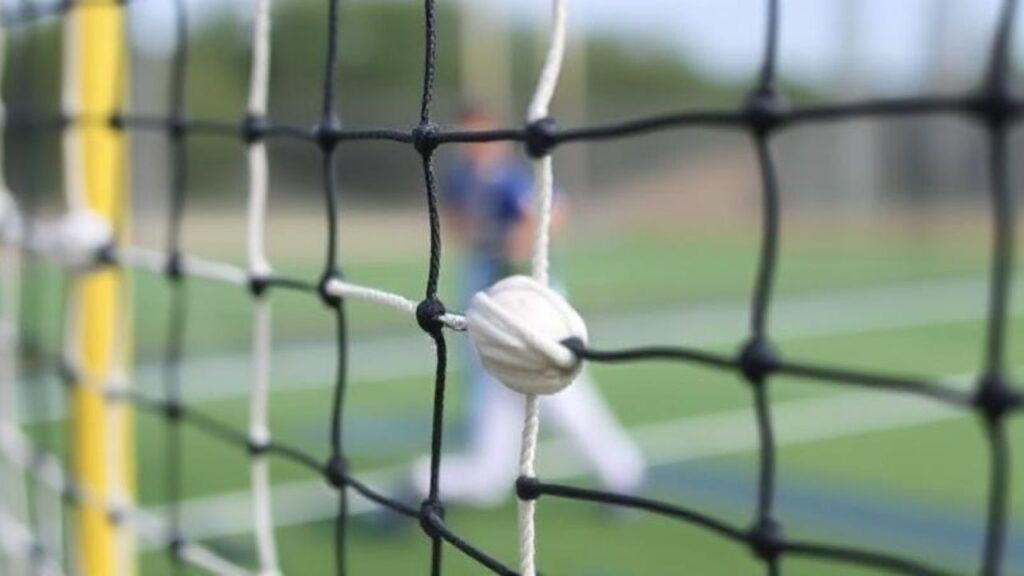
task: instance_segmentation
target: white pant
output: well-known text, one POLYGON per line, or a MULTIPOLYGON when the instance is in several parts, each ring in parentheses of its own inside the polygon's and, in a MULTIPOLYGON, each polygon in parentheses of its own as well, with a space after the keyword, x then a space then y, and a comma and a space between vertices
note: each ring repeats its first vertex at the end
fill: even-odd
MULTIPOLYGON (((502 503, 511 490, 518 475, 518 465, 524 416, 524 396, 511 391, 492 378, 487 377, 474 434, 467 451, 442 457, 439 479, 441 500, 481 506, 496 506, 502 503)), ((552 396, 541 397, 541 424, 552 423, 566 436, 579 455, 593 469, 604 488, 614 492, 632 493, 638 489, 645 476, 645 461, 639 449, 618 422, 596 390, 585 370, 571 386, 552 396)), ((429 487, 429 457, 421 457, 413 468, 413 486, 419 496, 425 497, 429 487)), ((537 472, 539 478, 544 479, 544 471, 541 467, 537 472)))

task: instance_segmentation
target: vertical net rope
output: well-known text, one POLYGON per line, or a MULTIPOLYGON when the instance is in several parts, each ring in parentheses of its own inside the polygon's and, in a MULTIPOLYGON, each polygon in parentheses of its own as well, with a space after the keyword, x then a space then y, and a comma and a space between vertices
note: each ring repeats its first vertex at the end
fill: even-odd
MULTIPOLYGON (((976 415, 984 423, 989 481, 984 538, 973 573, 988 576, 1006 574, 1011 450, 1007 422, 1024 412, 1024 398, 1006 370, 1006 338, 1016 225, 1010 176, 1009 133, 1019 125, 1024 103, 1009 87, 1017 0, 1003 0, 982 85, 962 94, 913 96, 787 106, 777 82, 777 57, 782 6, 778 0, 751 0, 764 14, 762 62, 747 99, 737 107, 691 109, 611 123, 559 128, 549 114, 565 50, 569 2, 553 0, 549 45, 524 126, 482 131, 451 130, 437 125, 433 115, 439 34, 434 0, 423 1, 423 83, 416 125, 408 128, 346 128, 338 115, 338 58, 343 46, 340 0, 325 2, 322 100, 314 128, 275 122, 268 110, 271 50, 272 0, 253 0, 248 103, 235 119, 191 118, 185 102, 189 66, 187 2, 172 0, 174 37, 167 112, 141 115, 123 106, 109 118, 84 113, 72 88, 83 63, 74 50, 74 18, 84 10, 111 8, 109 0, 0 4, 0 66, 8 31, 31 31, 44 22, 58 20, 65 26, 60 110, 42 110, 28 97, 1 103, 4 129, 10 137, 55 132, 63 143, 64 216, 49 220, 38 214, 29 184, 8 182, 0 161, 0 506, 0 572, 15 574, 77 574, 73 536, 62 533, 61 499, 72 513, 87 506, 102 510, 117 531, 122 563, 130 562, 134 537, 163 549, 174 564, 210 574, 271 576, 282 572, 274 532, 270 461, 289 461, 324 479, 336 494, 334 573, 348 574, 349 499, 358 496, 419 523, 430 542, 429 574, 442 574, 444 550, 457 550, 493 574, 532 576, 544 570, 538 561, 534 513, 543 499, 560 498, 640 510, 697 527, 749 549, 768 575, 784 574, 786 558, 799 557, 911 575, 955 574, 930 558, 789 536, 775 504, 777 467, 770 391, 774 377, 787 376, 825 385, 860 387, 915 397, 976 415), (578 340, 534 343, 562 365, 580 361, 614 363, 666 361, 724 371, 749 386, 759 442, 756 505, 747 524, 734 524, 683 503, 546 482, 535 466, 539 417, 539 397, 527 393, 518 491, 519 564, 488 552, 446 523, 439 482, 444 437, 448 336, 468 330, 466 317, 446 309, 437 295, 443 256, 434 161, 438 148, 458 143, 507 141, 521 144, 534 163, 536 216, 531 275, 547 287, 553 183, 552 151, 562 146, 697 128, 746 134, 760 169, 761 246, 751 292, 749 332, 732 355, 665 343, 602 351, 578 340), (777 271, 781 194, 772 144, 779 135, 805 126, 867 118, 900 119, 919 116, 968 118, 984 131, 992 223, 992 250, 983 362, 972 390, 956 390, 933 378, 809 362, 787 356, 773 343, 769 320, 777 271), (162 514, 140 507, 125 494, 89 492, 52 447, 27 435, 18 392, 26 372, 23 282, 28 260, 49 260, 61 267, 67 283, 104 267, 156 276, 166 281, 168 318, 162 393, 153 395, 130 386, 126 318, 115 331, 116 366, 105 382, 82 377, 73 354, 79 303, 68 298, 62 311, 64 340, 38 354, 50 373, 59 376, 69 397, 78 387, 102 394, 112 405, 148 413, 167 423, 162 447, 167 473, 162 514), (431 468, 429 496, 418 508, 374 490, 347 462, 343 428, 349 345, 344 303, 354 299, 394 309, 429 335, 435 356, 430 440, 431 468), (345 222, 336 170, 344 143, 393 142, 412 148, 421 159, 428 267, 421 299, 362 284, 341 274, 338 230, 345 222), (126 241, 112 246, 110 232, 95 224, 85 209, 79 129, 104 122, 125 134, 152 133, 166 138, 173 172, 167 187, 167 239, 162 249, 145 248, 126 241), (279 442, 270 431, 272 300, 282 290, 321 301, 337 332, 333 400, 321 418, 331 422, 323 451, 279 442), (187 356, 188 286, 197 282, 219 285, 251 298, 251 354, 248 426, 240 429, 207 414, 181 397, 182 364, 187 356), (181 435, 186 427, 248 454, 255 557, 246 562, 193 538, 182 512, 182 477, 187 473, 181 435), (236 141, 248 168, 245 267, 189 255, 182 233, 190 187, 187 141, 193 134, 236 141), (315 278, 277 274, 267 258, 265 234, 270 188, 267 144, 273 140, 300 142, 321 159, 325 228, 323 268, 315 278)), ((34 87, 32 64, 9 72, 4 81, 34 87)), ((112 448, 127 432, 113 417, 106 436, 112 448)), ((105 463, 112 475, 126 465, 114 458, 105 463)), ((119 10, 144 0, 120 0, 119 10)))
MULTIPOLYGON (((527 113, 527 122, 531 124, 543 121, 548 116, 550 104, 555 93, 564 58, 567 32, 568 0, 553 0, 551 30, 548 50, 532 100, 527 113)), ((552 157, 550 151, 534 160, 536 225, 532 261, 532 277, 546 287, 550 284, 549 272, 550 264, 550 232, 554 182, 552 157)), ((535 478, 535 462, 540 420, 540 400, 537 394, 527 393, 525 397, 525 417, 520 458, 520 475, 525 478, 535 478)), ((536 575, 535 524, 535 499, 520 499, 518 504, 520 571, 524 576, 536 575)))

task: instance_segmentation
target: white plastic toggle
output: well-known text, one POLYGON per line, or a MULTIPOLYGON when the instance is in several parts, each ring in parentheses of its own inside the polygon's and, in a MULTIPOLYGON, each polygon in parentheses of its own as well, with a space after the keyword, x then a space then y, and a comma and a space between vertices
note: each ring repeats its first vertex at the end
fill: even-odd
POLYGON ((111 227, 105 218, 90 210, 76 210, 66 214, 60 221, 58 230, 59 244, 58 248, 61 256, 70 267, 77 268, 84 268, 94 263, 98 252, 111 241, 113 236, 111 227))
POLYGON ((509 388, 525 394, 554 394, 571 384, 580 372, 582 362, 560 342, 570 338, 577 338, 585 343, 588 337, 585 322, 560 294, 530 277, 513 275, 474 295, 466 315, 467 327, 484 366, 490 373, 509 388))

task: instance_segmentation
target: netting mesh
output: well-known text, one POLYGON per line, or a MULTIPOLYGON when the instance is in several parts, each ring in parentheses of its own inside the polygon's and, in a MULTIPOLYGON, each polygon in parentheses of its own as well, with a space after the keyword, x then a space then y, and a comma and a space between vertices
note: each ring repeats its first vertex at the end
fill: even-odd
MULTIPOLYGON (((1010 383, 1005 361, 1008 308, 1015 235, 1013 197, 1009 181, 1008 134, 1021 115, 1023 101, 1011 94, 1009 57, 1016 0, 1003 0, 983 83, 971 93, 947 96, 931 95, 788 107, 776 86, 781 1, 750 2, 764 10, 763 60, 749 98, 738 107, 684 111, 611 124, 560 129, 548 115, 547 106, 556 87, 566 28, 567 2, 555 0, 550 50, 525 126, 487 131, 453 131, 434 124, 432 115, 437 38, 434 0, 424 1, 423 83, 418 125, 410 129, 350 129, 342 124, 335 106, 339 47, 339 0, 327 0, 324 17, 327 37, 319 121, 313 128, 275 123, 267 114, 271 0, 254 0, 252 67, 248 109, 241 119, 197 119, 186 114, 185 90, 189 58, 186 3, 173 0, 175 44, 167 114, 135 115, 125 106, 110 117, 93 117, 78 110, 74 98, 64 97, 60 116, 51 116, 29 105, 8 111, 4 125, 11 134, 27 135, 49 130, 65 135, 84 125, 107 125, 120 132, 152 132, 167 137, 173 167, 166 244, 161 252, 115 242, 88 251, 84 268, 69 255, 67 224, 41 221, 26 190, 3 194, 2 344, 0 432, 6 466, 0 520, 2 548, 14 566, 49 573, 76 573, 74 554, 66 553, 57 495, 74 509, 102 509, 117 534, 133 533, 162 544, 173 559, 219 575, 278 572, 267 458, 288 459, 322 476, 337 492, 335 571, 345 573, 349 496, 355 493, 418 522, 431 544, 430 573, 440 574, 446 543, 498 574, 534 573, 533 502, 553 498, 595 501, 663 515, 748 546, 770 574, 779 574, 784 558, 799 556, 877 568, 901 574, 950 574, 949 569, 922 560, 874 550, 789 538, 775 509, 776 457, 770 397, 772 378, 778 375, 917 396, 978 415, 989 447, 990 480, 984 544, 976 572, 987 575, 1003 573, 1008 507, 1010 449, 1007 438, 1007 418, 1020 412, 1024 398, 1010 383), (447 312, 438 298, 438 279, 443 261, 434 164, 437 148, 453 143, 511 141, 521 143, 542 174, 550 175, 552 150, 575 142, 638 137, 655 131, 684 130, 698 127, 747 133, 760 169, 762 212, 760 255, 750 306, 749 336, 732 355, 668 345, 617 350, 592 349, 575 340, 562 343, 578 358, 590 362, 674 361, 732 372, 749 385, 760 444, 756 507, 749 525, 736 525, 677 503, 546 482, 530 461, 515 486, 521 507, 521 562, 516 570, 474 544, 472 535, 456 533, 445 522, 439 491, 447 365, 447 332, 466 330, 462 316, 447 312), (972 390, 954 390, 937 381, 805 362, 782 355, 772 343, 769 323, 778 257, 781 199, 771 141, 782 132, 811 123, 927 115, 961 116, 985 129, 993 236, 984 360, 972 390), (69 395, 85 387, 112 403, 154 413, 169 423, 165 447, 167 517, 157 518, 133 506, 124 494, 94 494, 71 474, 67 464, 21 432, 15 389, 28 339, 18 332, 20 268, 39 258, 59 258, 68 264, 67 283, 98 268, 129 268, 164 277, 171 291, 163 395, 148 395, 126 385, 127 376, 115 370, 101 382, 83 381, 71 351, 43 360, 60 368, 69 395), (345 306, 348 299, 361 299, 403 310, 432 338, 436 353, 432 422, 430 491, 418 509, 372 490, 346 462, 345 413, 347 340, 345 306), (414 300, 344 280, 338 256, 338 188, 334 167, 342 143, 367 140, 397 142, 414 148, 422 161, 425 216, 429 222, 429 263, 422 299, 414 300), (295 291, 320 299, 336 323, 337 359, 328 454, 315 454, 274 440, 267 423, 272 301, 278 291, 295 291), (253 315, 251 408, 249 429, 237 429, 183 403, 180 386, 189 282, 227 283, 250 295, 253 315), (180 515, 183 475, 182 428, 192 427, 246 452, 250 460, 258 566, 241 566, 190 539, 180 515), (316 280, 275 274, 262 245, 268 186, 266 142, 276 138, 305 142, 322 160, 322 189, 327 235, 322 273, 316 280), (182 225, 187 216, 190 163, 187 139, 199 134, 237 140, 249 157, 248 266, 244 268, 191 256, 182 250, 182 225)), ((5 30, 28 28, 48 19, 70 20, 86 10, 122 10, 127 1, 70 0, 46 5, 30 2, 4 7, 5 30)), ((79 210, 82 201, 74 145, 65 149, 69 214, 79 210)), ((545 275, 547 239, 543 225, 539 226, 534 275, 545 275)), ((70 93, 76 57, 66 51, 64 91, 70 93)), ((9 77, 27 82, 33 66, 22 65, 9 77)))

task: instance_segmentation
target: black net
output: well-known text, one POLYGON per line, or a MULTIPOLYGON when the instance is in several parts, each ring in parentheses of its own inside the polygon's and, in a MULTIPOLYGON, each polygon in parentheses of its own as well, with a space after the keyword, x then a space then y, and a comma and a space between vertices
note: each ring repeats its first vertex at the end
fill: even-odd
MULTIPOLYGON (((989 447, 990 482, 983 551, 977 562, 977 574, 1003 574, 1009 505, 1010 448, 1007 438, 1007 419, 1021 411, 1024 399, 1009 381, 1006 366, 1006 336, 1015 233, 1014 202, 1009 178, 1008 135, 1020 117, 1024 103, 1010 92, 1010 45, 1017 1, 1004 0, 982 84, 968 94, 889 98, 789 107, 779 90, 776 67, 781 1, 750 2, 764 10, 764 41, 761 68, 748 98, 737 107, 681 111, 612 124, 560 128, 550 121, 489 131, 453 131, 435 124, 432 117, 437 42, 435 1, 425 0, 423 7, 423 81, 418 125, 410 129, 353 129, 343 125, 335 106, 338 66, 340 0, 325 1, 324 24, 327 36, 319 123, 312 127, 281 124, 268 117, 249 115, 233 119, 194 118, 186 114, 185 81, 190 56, 185 0, 173 1, 176 37, 167 115, 140 115, 124 112, 108 118, 52 116, 33 106, 30 98, 12 102, 4 127, 31 147, 32 135, 90 123, 107 123, 119 131, 161 133, 169 140, 173 172, 163 275, 172 291, 169 332, 166 337, 164 396, 152 398, 134 390, 114 399, 162 416, 170 423, 166 443, 167 554, 182 562, 191 543, 176 504, 182 498, 181 429, 189 425, 249 453, 291 460, 312 470, 337 490, 335 572, 346 573, 347 498, 354 492, 417 522, 432 545, 429 572, 439 575, 446 544, 497 574, 515 574, 514 570, 474 544, 472 534, 458 534, 446 524, 438 487, 448 354, 443 306, 438 298, 438 278, 443 261, 434 164, 436 150, 451 143, 515 141, 534 159, 571 143, 637 137, 657 131, 716 129, 747 134, 760 168, 762 213, 760 255, 750 303, 749 336, 733 355, 667 345, 618 350, 592 349, 572 340, 564 343, 574 354, 590 362, 680 361, 733 373, 750 387, 760 445, 756 508, 748 525, 736 525, 688 507, 685 502, 669 502, 546 482, 541 478, 521 478, 516 487, 519 499, 568 498, 632 508, 691 524, 748 547, 771 575, 781 573, 783 559, 797 556, 870 567, 901 574, 948 575, 950 569, 919 559, 873 550, 786 537, 785 520, 776 514, 776 456, 770 395, 773 376, 787 376, 842 386, 862 387, 917 396, 978 415, 989 447), (992 235, 989 295, 983 362, 972 391, 957 391, 937 381, 809 363, 785 356, 773 344, 768 322, 777 270, 780 229, 780 192, 771 142, 778 135, 800 126, 865 118, 898 118, 945 115, 968 118, 986 131, 992 235), (253 301, 271 298, 279 291, 297 291, 320 299, 336 322, 337 365, 328 454, 316 454, 274 441, 254 443, 247 434, 182 403, 179 386, 189 282, 194 280, 195 262, 182 251, 182 225, 187 215, 190 163, 185 142, 197 135, 236 139, 241 147, 278 138, 304 142, 321 158, 324 216, 328 232, 322 274, 315 280, 274 275, 249 278, 245 284, 253 301), (436 344, 429 497, 416 508, 370 489, 346 463, 346 443, 342 433, 345 414, 347 342, 345 300, 328 290, 329 282, 342 276, 337 247, 340 190, 333 169, 344 144, 359 141, 391 141, 411 146, 422 160, 424 213, 429 222, 429 267, 415 320, 436 344)), ((45 6, 26 2, 4 13, 4 26, 14 29, 108 3, 97 0, 68 1, 45 6)), ((95 255, 102 266, 130 266, 116 247, 95 255)), ((72 477, 63 486, 73 506, 81 496, 72 477)), ((34 72, 31 63, 13 64, 16 75, 24 80, 34 72)), ((64 366, 65 382, 74 385, 74 366, 64 366)), ((45 339, 43 334, 29 334, 25 342, 45 339)), ((125 520, 111 509, 110 522, 125 520)))

